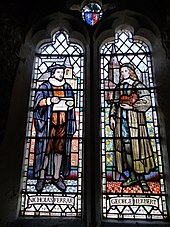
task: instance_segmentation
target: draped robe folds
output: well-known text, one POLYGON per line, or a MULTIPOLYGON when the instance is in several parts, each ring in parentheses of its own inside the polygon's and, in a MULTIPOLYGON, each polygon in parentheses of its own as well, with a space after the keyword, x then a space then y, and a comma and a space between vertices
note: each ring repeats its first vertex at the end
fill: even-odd
POLYGON ((123 110, 126 114, 126 122, 128 130, 128 136, 127 138, 130 144, 132 160, 133 160, 133 170, 138 174, 150 173, 148 172, 155 167, 155 164, 153 152, 150 140, 148 136, 148 133, 146 120, 146 116, 145 112, 151 107, 150 92, 146 88, 139 80, 135 81, 131 79, 128 79, 128 86, 126 90, 126 95, 130 95, 134 92, 136 92, 138 96, 138 100, 133 104, 133 109, 125 110, 119 106, 120 96, 125 95, 123 88, 123 83, 118 84, 115 89, 114 98, 110 111, 110 115, 112 115, 116 122, 115 129, 115 138, 114 140, 115 144, 116 160, 116 164, 118 172, 123 173, 124 170, 128 169, 126 159, 126 155, 127 151, 124 148, 123 138, 124 136, 122 128, 124 127, 122 117, 123 110))
MULTIPOLYGON (((39 102, 43 99, 45 99, 49 97, 53 97, 53 94, 52 87, 51 83, 47 81, 40 85, 39 89, 36 94, 35 98, 34 107, 34 113, 33 115, 34 119, 34 123, 36 131, 35 150, 34 171, 34 176, 37 177, 39 176, 39 172, 43 167, 44 159, 47 146, 49 137, 51 120, 52 116, 52 109, 53 105, 39 106, 39 102)), ((75 111, 73 107, 72 109, 67 111, 66 124, 66 150, 64 155, 69 156, 70 156, 71 148, 71 143, 72 137, 76 130, 76 126, 75 111)), ((74 95, 71 87, 66 81, 63 85, 65 96, 66 97, 70 97, 74 99, 74 95)), ((48 165, 48 169, 50 173, 51 175, 53 171, 52 164, 53 166, 52 158, 48 158, 52 161, 49 161, 48 165)))

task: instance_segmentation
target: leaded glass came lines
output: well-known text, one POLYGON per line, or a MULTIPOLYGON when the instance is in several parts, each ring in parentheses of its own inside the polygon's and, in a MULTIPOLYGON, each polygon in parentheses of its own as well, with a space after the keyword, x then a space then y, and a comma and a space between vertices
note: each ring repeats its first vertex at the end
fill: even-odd
POLYGON ((26 139, 25 146, 25 155, 23 179, 22 200, 20 214, 30 216, 81 216, 82 210, 82 167, 83 145, 84 99, 84 53, 80 45, 70 42, 68 34, 64 31, 58 31, 53 36, 51 41, 45 43, 39 47, 35 57, 29 104, 29 108, 26 139))
POLYGON ((101 61, 101 78, 100 82, 101 100, 101 144, 102 166, 102 180, 103 202, 103 218, 134 219, 163 219, 167 217, 166 198, 166 194, 165 190, 162 157, 162 152, 160 142, 159 126, 157 114, 157 108, 155 100, 155 88, 152 71, 152 62, 151 53, 148 45, 141 39, 134 39, 132 33, 127 30, 120 30, 115 35, 115 39, 109 42, 104 43, 100 51, 101 61))

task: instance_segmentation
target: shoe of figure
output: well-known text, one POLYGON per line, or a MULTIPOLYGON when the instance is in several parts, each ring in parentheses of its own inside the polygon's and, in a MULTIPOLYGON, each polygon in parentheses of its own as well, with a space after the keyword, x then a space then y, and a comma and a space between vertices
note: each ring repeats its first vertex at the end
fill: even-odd
POLYGON ((59 179, 55 179, 54 178, 53 183, 59 190, 64 191, 66 190, 66 186, 61 178, 57 178, 59 179))
POLYGON ((150 189, 145 180, 141 180, 139 183, 142 190, 145 191, 149 191, 150 189))
POLYGON ((41 192, 45 184, 45 180, 43 179, 38 179, 37 182, 36 186, 37 192, 41 192))
POLYGON ((127 180, 122 183, 122 187, 129 187, 137 184, 137 180, 135 179, 128 178, 127 180))

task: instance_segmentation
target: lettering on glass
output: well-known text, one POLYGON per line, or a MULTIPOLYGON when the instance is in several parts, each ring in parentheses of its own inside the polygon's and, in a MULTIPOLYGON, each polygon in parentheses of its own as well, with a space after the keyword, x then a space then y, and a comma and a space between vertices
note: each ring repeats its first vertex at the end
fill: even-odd
POLYGON ((152 219, 163 219, 167 217, 166 196, 164 182, 164 177, 162 165, 162 154, 159 133, 159 128, 155 100, 155 91, 152 70, 151 54, 148 46, 143 40, 134 40, 131 31, 123 30, 116 33, 114 40, 103 45, 100 52, 101 56, 101 137, 102 166, 103 192, 103 216, 109 218, 152 219))
POLYGON ((33 77, 31 87, 30 99, 25 150, 25 155, 23 185, 21 209, 21 215, 52 216, 81 216, 81 194, 82 166, 82 154, 83 140, 82 136, 83 124, 83 79, 83 58, 83 52, 81 46, 69 42, 69 37, 63 30, 53 35, 53 41, 45 44, 41 45, 35 59, 33 77))

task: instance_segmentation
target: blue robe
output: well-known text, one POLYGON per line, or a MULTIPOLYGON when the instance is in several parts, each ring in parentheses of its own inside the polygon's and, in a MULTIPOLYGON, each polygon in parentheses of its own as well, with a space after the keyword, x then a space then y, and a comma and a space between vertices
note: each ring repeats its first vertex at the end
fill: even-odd
MULTIPOLYGON (((53 105, 39 106, 39 102, 44 98, 53 97, 52 85, 47 81, 40 85, 39 89, 36 94, 35 98, 34 107, 34 113, 33 115, 35 128, 36 130, 35 150, 34 171, 34 175, 36 178, 39 174, 39 171, 42 169, 46 150, 48 142, 50 132, 50 128, 52 113, 52 109, 53 105)), ((65 154, 67 157, 70 156, 71 148, 71 141, 72 137, 76 130, 76 124, 75 111, 73 107, 71 110, 67 111, 66 132, 66 149, 65 154)), ((68 83, 64 83, 64 85, 63 85, 65 97, 70 97, 74 99, 74 95, 71 87, 68 83)))

